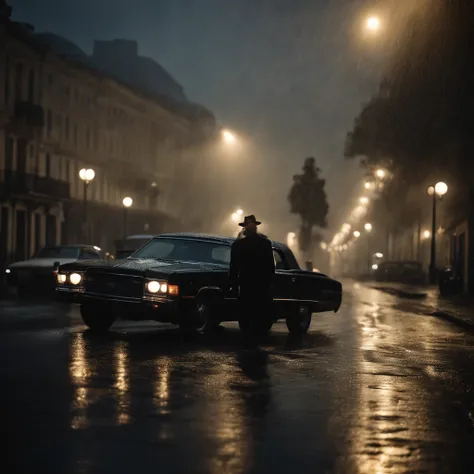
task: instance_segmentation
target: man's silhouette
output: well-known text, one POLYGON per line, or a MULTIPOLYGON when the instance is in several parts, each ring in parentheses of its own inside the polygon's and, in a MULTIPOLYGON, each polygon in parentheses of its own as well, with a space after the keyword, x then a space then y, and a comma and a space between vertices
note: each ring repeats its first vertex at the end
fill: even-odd
POLYGON ((257 232, 257 227, 262 223, 256 220, 255 215, 245 216, 244 221, 240 224, 244 229, 232 246, 229 279, 231 286, 238 286, 239 292, 241 326, 244 330, 247 346, 256 346, 257 329, 271 316, 271 311, 273 300, 272 289, 275 266, 271 241, 265 236, 257 232))

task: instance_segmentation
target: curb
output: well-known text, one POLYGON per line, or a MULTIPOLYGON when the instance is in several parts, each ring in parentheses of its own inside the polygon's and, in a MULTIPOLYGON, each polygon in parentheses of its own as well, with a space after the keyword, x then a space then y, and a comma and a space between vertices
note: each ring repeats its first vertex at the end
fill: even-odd
POLYGON ((373 286, 372 288, 379 291, 385 292, 385 293, 404 298, 415 299, 422 299, 427 297, 427 293, 415 292, 411 292, 403 290, 391 288, 373 286))
POLYGON ((429 313, 431 315, 450 322, 458 326, 469 330, 474 331, 474 321, 463 318, 462 317, 451 312, 441 310, 437 310, 429 313))

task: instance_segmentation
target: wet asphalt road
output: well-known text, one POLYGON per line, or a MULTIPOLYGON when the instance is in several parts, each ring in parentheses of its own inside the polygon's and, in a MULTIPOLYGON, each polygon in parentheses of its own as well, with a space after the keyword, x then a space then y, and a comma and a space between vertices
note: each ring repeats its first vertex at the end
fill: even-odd
POLYGON ((218 338, 205 343, 188 339, 166 325, 117 323, 107 337, 92 336, 81 323, 76 309, 44 304, 1 306, 0 356, 2 455, 0 459, 0 472, 64 474, 87 473, 185 473, 399 473, 474 473, 474 428, 470 413, 474 411, 474 335, 449 323, 420 313, 420 303, 412 303, 348 282, 341 312, 315 315, 309 334, 300 341, 289 339, 285 324, 276 324, 260 356, 241 356, 239 332, 234 324, 227 325, 218 338))

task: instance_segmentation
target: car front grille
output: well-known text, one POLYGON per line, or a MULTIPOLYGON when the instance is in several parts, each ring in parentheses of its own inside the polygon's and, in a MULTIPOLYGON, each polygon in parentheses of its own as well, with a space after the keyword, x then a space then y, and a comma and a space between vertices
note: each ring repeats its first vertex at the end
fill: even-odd
POLYGON ((84 282, 85 294, 91 293, 109 296, 136 298, 141 298, 143 294, 143 287, 144 283, 142 277, 129 275, 96 272, 89 270, 86 275, 84 282))

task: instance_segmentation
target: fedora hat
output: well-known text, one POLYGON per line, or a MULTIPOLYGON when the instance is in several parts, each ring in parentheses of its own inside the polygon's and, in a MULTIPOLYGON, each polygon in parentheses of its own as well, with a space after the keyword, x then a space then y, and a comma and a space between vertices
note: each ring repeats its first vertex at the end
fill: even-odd
POLYGON ((244 221, 240 223, 239 222, 239 226, 244 227, 248 224, 251 223, 253 223, 258 226, 259 225, 262 223, 256 219, 255 215, 248 215, 250 216, 245 216, 244 221))

